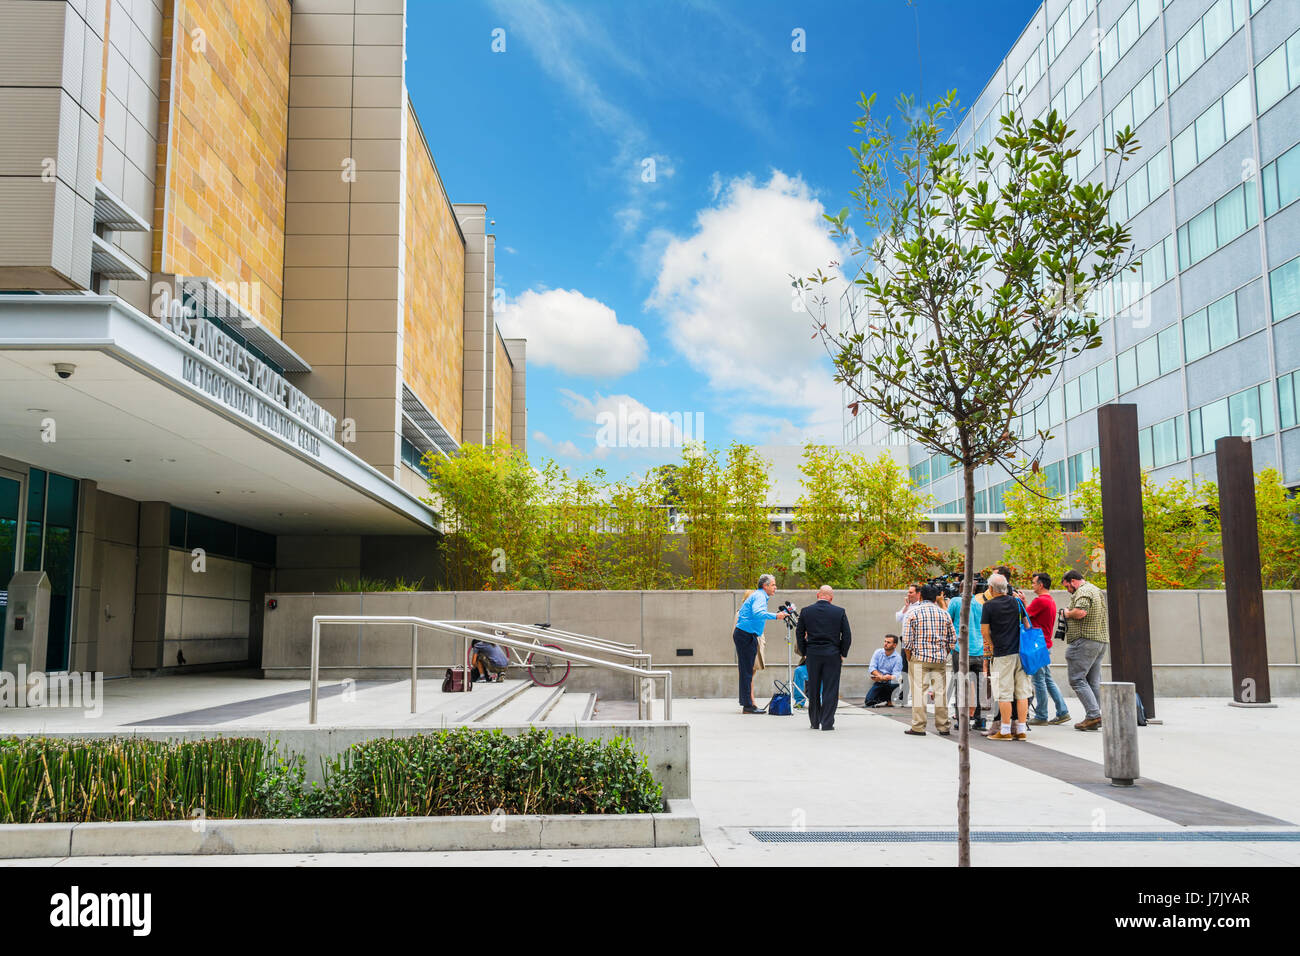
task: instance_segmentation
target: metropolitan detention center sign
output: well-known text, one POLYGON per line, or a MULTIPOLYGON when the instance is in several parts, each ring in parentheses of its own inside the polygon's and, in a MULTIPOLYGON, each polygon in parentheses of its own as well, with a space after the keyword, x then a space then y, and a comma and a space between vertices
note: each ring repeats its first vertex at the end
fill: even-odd
POLYGON ((210 321, 185 314, 184 308, 163 309, 160 324, 174 335, 192 346, 218 367, 214 368, 193 355, 184 355, 182 363, 182 377, 188 383, 277 436, 316 457, 320 457, 320 438, 333 439, 336 419, 286 380, 284 376, 255 356, 210 321))

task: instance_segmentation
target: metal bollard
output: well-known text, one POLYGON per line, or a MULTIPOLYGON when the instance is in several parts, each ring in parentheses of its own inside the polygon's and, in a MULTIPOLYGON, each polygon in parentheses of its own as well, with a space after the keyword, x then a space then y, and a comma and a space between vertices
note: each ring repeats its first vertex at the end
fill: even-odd
POLYGON ((1132 787, 1139 776, 1136 699, 1136 688, 1133 682, 1103 682, 1100 686, 1101 729, 1103 738, 1104 772, 1113 787, 1132 787))

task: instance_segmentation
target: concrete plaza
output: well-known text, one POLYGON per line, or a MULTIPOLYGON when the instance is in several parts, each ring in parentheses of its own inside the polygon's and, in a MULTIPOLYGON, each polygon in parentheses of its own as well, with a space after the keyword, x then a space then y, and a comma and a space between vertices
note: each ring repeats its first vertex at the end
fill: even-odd
MULTIPOLYGON (((858 703, 842 702, 834 732, 811 731, 806 717, 744 716, 729 699, 674 700, 673 717, 691 727, 691 790, 705 845, 688 848, 540 851, 42 859, 4 861, 6 865, 120 865, 170 863, 200 865, 703 865, 952 865, 957 854, 949 835, 955 826, 957 750, 954 737, 908 737, 902 709, 865 711, 858 703)), ((1275 709, 1230 708, 1225 698, 1158 699, 1161 724, 1139 729, 1142 778, 1134 789, 1111 788, 1101 773, 1102 735, 1076 732, 1070 725, 1033 728, 1028 742, 993 742, 972 736, 972 858, 975 865, 1136 866, 1300 865, 1300 763, 1293 737, 1300 701, 1282 698, 1275 709)), ((303 691, 298 682, 267 682, 240 676, 209 676, 109 682, 103 717, 91 720, 74 711, 0 711, 0 732, 47 730, 103 731, 221 707, 231 731, 254 722, 240 708, 305 720, 305 703, 271 696, 303 691)), ((382 713, 395 724, 409 698, 409 683, 362 685, 355 700, 371 721, 382 713)), ((595 720, 624 720, 626 702, 600 704, 595 720)), ((421 696, 421 711, 439 707, 439 692, 432 688, 421 696)), ((350 719, 335 700, 334 719, 350 719)))

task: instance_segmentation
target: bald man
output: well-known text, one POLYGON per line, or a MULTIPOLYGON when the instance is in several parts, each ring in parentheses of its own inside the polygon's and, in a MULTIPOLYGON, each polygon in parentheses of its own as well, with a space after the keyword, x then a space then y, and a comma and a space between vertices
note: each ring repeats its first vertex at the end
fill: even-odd
POLYGON ((808 672, 805 688, 808 703, 807 707, 812 729, 833 730, 837 704, 842 661, 847 657, 851 643, 851 634, 845 611, 833 605, 833 589, 824 584, 818 589, 816 602, 801 612, 796 630, 796 640, 799 653, 806 656, 808 672))

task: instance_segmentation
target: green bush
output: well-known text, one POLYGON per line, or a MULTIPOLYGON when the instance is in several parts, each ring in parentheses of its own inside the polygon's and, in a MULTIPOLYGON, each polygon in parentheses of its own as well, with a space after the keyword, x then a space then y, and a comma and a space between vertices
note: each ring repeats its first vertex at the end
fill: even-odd
POLYGON ((335 591, 341 593, 374 592, 419 592, 423 586, 423 578, 410 580, 400 577, 391 582, 386 579, 370 578, 362 578, 353 579, 343 578, 336 579, 335 591))
POLYGON ((256 784, 275 756, 261 739, 229 738, 176 742, 131 738, 85 740, 37 737, 0 739, 0 823, 119 821, 184 819, 201 814, 211 817, 260 817, 256 784))
POLYGON ((211 818, 284 818, 446 815, 653 812, 662 809, 662 786, 653 779, 645 760, 625 738, 602 742, 535 729, 514 737, 497 730, 462 728, 398 739, 380 738, 358 744, 324 766, 325 785, 306 785, 303 757, 283 757, 263 739, 221 738, 192 741, 157 741, 138 738, 72 739, 31 737, 0 739, 0 823, 126 821, 187 819, 201 815, 211 818))
POLYGON ((661 811, 663 804, 662 785, 655 781, 644 759, 625 738, 606 741, 559 735, 536 728, 514 737, 497 730, 459 728, 404 738, 371 740, 355 745, 326 767, 326 785, 307 795, 308 816, 418 816, 487 814, 497 810, 515 814, 631 813, 661 811))

